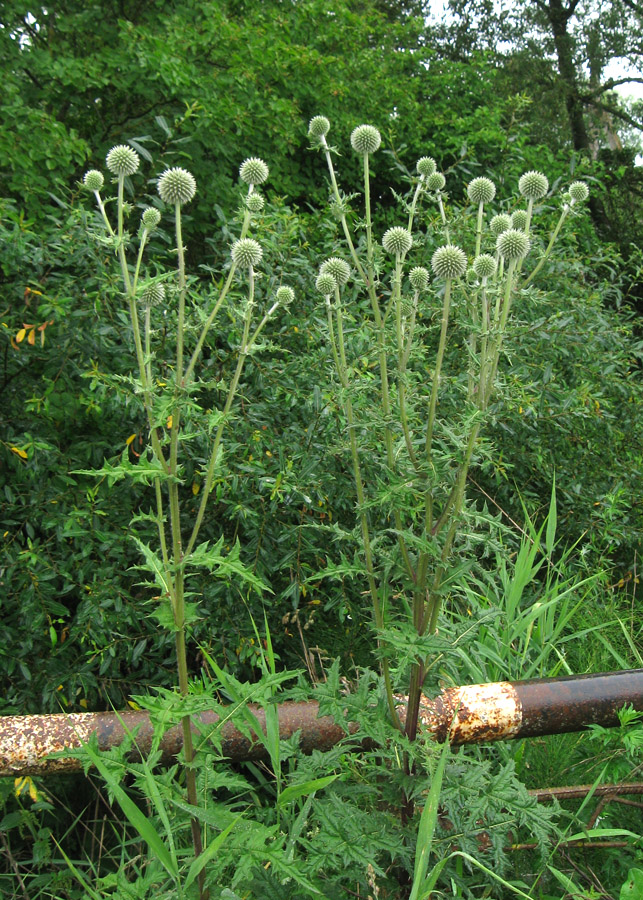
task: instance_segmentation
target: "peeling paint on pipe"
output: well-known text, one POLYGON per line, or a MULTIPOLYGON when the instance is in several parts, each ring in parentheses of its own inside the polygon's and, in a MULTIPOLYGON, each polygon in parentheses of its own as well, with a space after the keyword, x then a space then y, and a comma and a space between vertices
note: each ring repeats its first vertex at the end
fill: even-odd
MULTIPOLYGON (((445 689, 435 698, 422 697, 419 715, 419 733, 431 733, 437 740, 460 744, 578 731, 590 724, 611 727, 618 724, 617 711, 627 703, 643 711, 643 669, 527 681, 476 685, 445 689)), ((68 757, 50 758, 48 754, 78 747, 95 733, 99 749, 106 750, 121 743, 128 733, 136 732, 136 744, 143 755, 151 748, 153 729, 146 712, 128 710, 120 713, 85 713, 0 717, 0 777, 77 771, 81 768, 78 761, 68 757)), ((337 725, 331 717, 319 717, 317 702, 298 703, 288 702, 278 706, 280 737, 287 740, 299 730, 301 751, 327 750, 356 728, 355 724, 337 725)), ((200 738, 205 740, 212 729, 217 728, 223 756, 237 760, 259 758, 264 754, 261 744, 250 740, 228 720, 219 726, 217 713, 207 712, 193 719, 197 747, 200 738)), ((164 734, 161 744, 164 759, 168 761, 178 754, 182 745, 181 728, 177 725, 164 734)), ((265 729, 265 718, 262 708, 250 705, 260 727, 265 729)), ((406 697, 398 696, 399 712, 403 721, 406 710, 406 697)))

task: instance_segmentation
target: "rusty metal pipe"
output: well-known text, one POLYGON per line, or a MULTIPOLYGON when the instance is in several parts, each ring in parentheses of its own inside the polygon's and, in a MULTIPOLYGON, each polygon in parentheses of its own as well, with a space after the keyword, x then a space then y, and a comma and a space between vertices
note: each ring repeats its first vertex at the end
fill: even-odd
MULTIPOLYGON (((628 703, 643 712, 643 669, 599 674, 476 685, 445 689, 435 698, 422 697, 420 708, 420 733, 428 732, 439 740, 459 744, 578 731, 592 723, 610 727, 618 724, 617 711, 628 703)), ((83 713, 0 717, 0 777, 75 771, 81 769, 78 761, 69 757, 49 758, 49 753, 78 747, 94 733, 101 751, 119 745, 128 733, 136 733, 136 745, 142 755, 151 748, 153 729, 147 712, 127 710, 119 713, 83 713)), ((318 703, 283 702, 278 708, 280 735, 285 740, 299 730, 301 751, 327 750, 358 727, 353 724, 338 726, 331 717, 318 717, 318 703)), ((264 754, 262 744, 247 738, 229 720, 218 727, 223 756, 237 760, 259 758, 264 754)), ((169 761, 179 753, 182 745, 181 731, 178 725, 164 733, 161 744, 164 759, 169 761)), ((206 712, 195 718, 193 726, 199 743, 216 726, 220 717, 214 712, 206 712)), ((265 728, 265 717, 262 708, 250 705, 260 727, 265 728)), ((404 721, 406 697, 399 696, 400 715, 404 721)))

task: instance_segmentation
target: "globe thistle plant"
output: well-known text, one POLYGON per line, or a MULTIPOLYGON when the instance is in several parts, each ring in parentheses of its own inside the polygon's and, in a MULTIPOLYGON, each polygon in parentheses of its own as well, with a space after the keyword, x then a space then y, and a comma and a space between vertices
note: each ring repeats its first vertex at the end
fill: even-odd
POLYGON ((467 260, 466 255, 462 249, 454 245, 449 244, 438 249, 434 252, 431 263, 435 275, 439 278, 448 280, 460 277, 467 271, 467 260))
POLYGON ((571 184, 568 190, 571 200, 576 203, 584 202, 589 197, 589 190, 587 185, 585 182, 577 181, 571 184))
POLYGON ((269 173, 268 166, 261 158, 252 157, 245 160, 240 166, 239 173, 242 180, 249 185, 253 186, 261 184, 267 180, 269 173))
POLYGON ((192 200, 196 192, 196 181, 190 172, 180 167, 166 169, 159 178, 157 188, 159 195, 164 202, 181 206, 192 200))
POLYGON ((282 285, 277 289, 275 297, 277 302, 283 306, 290 305, 293 301, 295 296, 295 292, 290 286, 282 285))
POLYGON ((529 200, 537 200, 541 199, 546 195, 549 188, 549 183, 547 177, 543 174, 537 171, 529 171, 521 176, 519 180, 519 189, 522 196, 529 200))
POLYGON ((264 198, 260 193, 253 192, 246 197, 246 208, 252 213, 257 214, 263 210, 265 203, 264 198))
POLYGON ((467 189, 468 196, 472 203, 477 204, 485 204, 489 203, 494 199, 496 192, 496 188, 494 184, 489 178, 483 177, 478 177, 471 181, 467 189))
POLYGON ((308 132, 309 135, 314 138, 319 138, 324 137, 330 131, 330 121, 325 117, 320 115, 312 118, 309 123, 308 132))
POLYGON ((530 245, 529 239, 523 231, 512 228, 504 232, 497 237, 496 248, 499 255, 506 261, 515 261, 523 259, 529 251, 530 245))
POLYGON ((263 253, 261 246, 255 239, 245 238, 236 241, 233 245, 231 251, 232 261, 241 268, 248 268, 256 266, 260 263, 263 253))
POLYGON ((401 256, 405 255, 412 247, 412 239, 411 235, 407 229, 399 226, 390 228, 386 231, 382 239, 382 245, 387 252, 401 256))
POLYGON ((511 215, 501 213, 501 214, 494 215, 490 222, 490 229, 492 233, 496 237, 504 231, 508 230, 512 225, 511 215))
POLYGON ((435 161, 432 157, 425 156, 417 160, 416 167, 417 171, 422 177, 426 178, 432 175, 436 172, 437 166, 435 161))
POLYGON ((320 273, 330 273, 335 279, 339 286, 345 285, 350 277, 351 271, 349 264, 343 259, 336 257, 331 257, 324 262, 320 268, 320 273))
POLYGON ((429 273, 426 268, 420 266, 412 268, 409 275, 409 280, 413 288, 417 291, 424 291, 428 288, 429 282, 429 273))
POLYGON ((473 270, 475 274, 479 279, 484 280, 488 279, 494 276, 498 267, 496 259, 492 256, 488 254, 481 254, 474 259, 473 266, 473 270))
POLYGON ((439 192, 444 189, 446 182, 445 176, 442 173, 434 172, 426 177, 426 186, 429 191, 434 192, 439 192))
POLYGON ((148 207, 143 212, 141 219, 143 227, 150 231, 156 228, 159 224, 161 220, 161 214, 159 210, 153 207, 148 207))
POLYGON ((315 286, 318 292, 325 296, 333 294, 338 285, 336 280, 330 272, 326 271, 319 274, 316 279, 315 286))
POLYGON ((98 192, 103 188, 104 182, 104 176, 100 171, 93 169, 84 174, 83 185, 89 190, 93 192, 98 192))
POLYGON ((511 214, 511 228, 520 231, 526 231, 529 220, 528 211, 518 209, 511 214))
POLYGON ((361 125, 354 129, 351 135, 351 145, 355 152, 361 155, 371 154, 377 151, 381 144, 381 135, 376 127, 369 125, 361 125))
POLYGON ((131 148, 125 145, 117 145, 110 150, 106 157, 106 165, 109 171, 113 174, 119 177, 123 177, 132 175, 138 170, 140 161, 137 153, 131 148))

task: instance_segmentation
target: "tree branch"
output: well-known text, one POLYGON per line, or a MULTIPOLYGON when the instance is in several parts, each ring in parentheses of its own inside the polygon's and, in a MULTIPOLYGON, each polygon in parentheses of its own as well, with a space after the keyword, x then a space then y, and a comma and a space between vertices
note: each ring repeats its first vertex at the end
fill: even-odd
POLYGON ((588 93, 579 94, 579 98, 584 102, 591 101, 591 99, 611 90, 615 87, 623 84, 632 83, 636 83, 643 84, 643 77, 626 77, 618 79, 610 79, 603 85, 588 93))

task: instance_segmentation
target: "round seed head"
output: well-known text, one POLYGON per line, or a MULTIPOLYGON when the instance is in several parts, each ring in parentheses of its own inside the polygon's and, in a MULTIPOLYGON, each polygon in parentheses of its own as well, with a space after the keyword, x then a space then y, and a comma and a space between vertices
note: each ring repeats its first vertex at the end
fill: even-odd
POLYGON ((379 147, 381 143, 381 136, 379 131, 374 126, 368 125, 361 125, 354 129, 351 135, 351 145, 356 152, 363 155, 375 152, 379 147))
POLYGON ((351 271, 349 264, 343 259, 336 257, 331 257, 324 262, 320 268, 320 273, 330 273, 341 287, 348 281, 351 271))
POLYGON ((277 289, 275 297, 278 302, 284 306, 289 305, 294 300, 295 292, 291 287, 283 285, 285 286, 281 286, 277 289))
POLYGON ((483 254, 476 257, 473 263, 473 270, 476 276, 481 279, 491 278, 496 273, 497 267, 497 263, 495 258, 488 254, 483 254))
POLYGON ((436 171, 437 166, 435 160, 431 157, 425 156, 418 159, 416 166, 418 173, 423 176, 426 177, 433 175, 436 171))
POLYGON ((435 172, 426 178, 426 185, 428 190, 434 192, 439 192, 444 188, 446 181, 445 176, 441 173, 435 172))
POLYGON ((472 203, 477 204, 483 203, 483 204, 491 202, 495 196, 496 188, 494 184, 489 178, 483 177, 479 177, 472 180, 469 185, 467 190, 468 196, 472 203))
POLYGON ((337 286, 337 282, 330 272, 321 272, 318 276, 315 283, 316 289, 325 296, 332 294, 337 286))
POLYGON ((190 201, 194 196, 196 192, 196 181, 190 172, 182 168, 176 167, 165 170, 159 178, 157 185, 158 192, 162 200, 167 203, 177 204, 182 205, 190 201))
POLYGON ((153 207, 148 207, 143 211, 142 218, 142 223, 145 228, 150 231, 157 227, 161 219, 161 214, 159 210, 153 207))
POLYGON ((231 255, 234 263, 242 268, 247 268, 258 265, 261 260, 263 253, 262 249, 259 243, 253 239, 245 238, 236 241, 233 245, 231 251, 231 255))
POLYGON ((519 180, 519 189, 521 194, 526 198, 536 200, 543 198, 547 193, 549 186, 548 178, 542 173, 535 171, 529 171, 521 176, 519 180))
POLYGON ((499 254, 506 260, 518 260, 524 258, 528 253, 530 246, 530 241, 523 231, 512 228, 499 235, 497 239, 496 247, 499 254))
POLYGON ((511 216, 511 227, 515 229, 523 231, 525 229, 527 222, 527 212, 523 210, 516 210, 511 216))
POLYGON ((496 237, 511 227, 511 217, 507 214, 502 213, 494 216, 490 222, 490 228, 492 232, 496 237))
POLYGON ((266 181, 269 174, 269 170, 267 164, 259 158, 249 158, 244 161, 240 167, 239 172, 241 179, 246 183, 250 185, 260 184, 266 181))
POLYGON ((382 245, 387 252, 393 253, 399 255, 404 255, 411 249, 412 243, 412 237, 406 228, 398 226, 390 228, 386 231, 382 239, 382 245))
POLYGON ((109 171, 118 176, 126 176, 134 174, 137 170, 139 166, 139 156, 133 149, 125 145, 117 145, 108 152, 106 159, 106 164, 109 171))
POLYGON ((427 290, 429 282, 429 273, 427 269, 423 267, 414 267, 409 274, 409 279, 413 288, 417 291, 427 290))
POLYGON ((462 249, 454 245, 448 244, 436 250, 432 258, 432 267, 435 274, 438 278, 450 279, 458 277, 464 274, 467 268, 467 260, 466 255, 462 249))
POLYGON ((325 116, 314 116, 309 123, 308 133, 310 136, 319 138, 326 135, 330 128, 330 122, 325 116))
POLYGON ((165 298, 165 289, 163 284, 157 283, 148 286, 142 291, 141 298, 141 302, 143 305, 151 307, 159 305, 163 303, 165 298))
POLYGON ((569 188, 569 192, 571 199, 575 202, 583 202, 589 197, 589 190, 587 184, 580 181, 576 181, 571 184, 569 188))
POLYGON ((102 189, 104 182, 104 176, 99 170, 89 170, 84 176, 83 183, 86 188, 91 191, 99 191, 102 189))
POLYGON ((246 200, 246 206, 249 211, 253 213, 257 213, 261 212, 264 207, 264 197, 260 194, 254 192, 248 196, 246 200))

